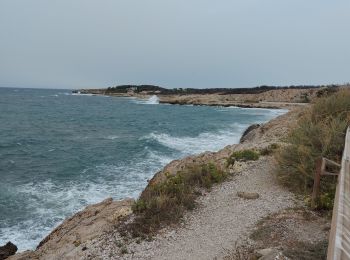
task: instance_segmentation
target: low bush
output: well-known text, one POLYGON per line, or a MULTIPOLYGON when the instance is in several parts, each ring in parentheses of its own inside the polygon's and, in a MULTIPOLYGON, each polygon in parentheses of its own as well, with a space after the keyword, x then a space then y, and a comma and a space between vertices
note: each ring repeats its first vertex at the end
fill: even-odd
POLYGON ((128 225, 128 229, 132 234, 134 236, 144 236, 158 230, 163 224, 175 223, 182 217, 185 210, 192 210, 196 205, 195 198, 201 194, 200 189, 205 188, 210 189, 214 183, 222 182, 227 176, 225 172, 219 169, 214 164, 211 163, 203 165, 189 167, 188 169, 178 172, 175 176, 167 175, 166 180, 159 183, 150 184, 135 203, 133 207, 133 212, 137 215, 134 221, 128 225))
POLYGON ((322 88, 316 92, 316 96, 319 97, 323 97, 331 95, 335 93, 339 90, 339 87, 337 86, 328 86, 330 87, 322 88))
POLYGON ((251 150, 240 150, 242 151, 237 151, 233 152, 229 158, 227 160, 227 166, 233 165, 235 161, 243 161, 258 160, 259 158, 259 154, 257 151, 251 150))
MULTIPOLYGON (((299 120, 297 127, 292 130, 288 138, 289 145, 285 147, 278 153, 276 157, 279 163, 278 172, 279 179, 286 185, 295 191, 305 194, 310 194, 312 190, 315 171, 315 163, 317 159, 324 157, 340 163, 344 145, 344 141, 346 129, 350 122, 350 90, 342 90, 332 95, 320 98, 303 114, 299 120)), ((318 204, 319 208, 331 209, 333 205, 333 201, 329 199, 334 197, 336 179, 333 177, 327 177, 323 176, 321 184, 321 195, 318 204)))

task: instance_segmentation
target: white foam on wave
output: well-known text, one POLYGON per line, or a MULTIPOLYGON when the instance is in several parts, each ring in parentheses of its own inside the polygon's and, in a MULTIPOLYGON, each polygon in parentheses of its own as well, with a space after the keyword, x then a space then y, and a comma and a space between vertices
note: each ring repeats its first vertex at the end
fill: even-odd
POLYGON ((242 133, 249 125, 234 123, 230 128, 225 130, 221 130, 217 132, 208 132, 202 133, 197 136, 193 137, 185 136, 172 136, 168 134, 164 133, 152 133, 143 138, 154 140, 165 146, 178 151, 185 155, 196 154, 207 151, 217 151, 221 149, 227 145, 232 144, 238 143, 242 133))
POLYGON ((106 137, 106 139, 113 140, 117 139, 120 137, 117 135, 110 135, 106 137))
POLYGON ((101 187, 93 183, 69 183, 65 185, 58 185, 50 180, 40 183, 29 183, 16 187, 16 193, 18 197, 25 197, 28 202, 27 206, 31 213, 31 217, 24 221, 19 221, 14 225, 0 229, 0 240, 1 244, 11 241, 17 245, 20 251, 35 248, 44 237, 66 217, 79 210, 84 206, 90 203, 95 203, 104 199, 110 195, 101 187), (56 204, 58 200, 60 203, 56 204))
POLYGON ((155 95, 154 95, 150 97, 146 103, 149 104, 159 104, 159 98, 155 95))
POLYGON ((131 99, 132 101, 133 102, 137 104, 141 104, 154 105, 159 104, 159 100, 158 96, 154 95, 152 96, 148 99, 144 100, 140 99, 131 99))
POLYGON ((73 93, 70 95, 77 96, 96 96, 94 94, 90 94, 86 93, 87 94, 83 93, 85 94, 78 92, 77 93, 73 93))
MULTIPOLYGON (((162 155, 153 151, 150 151, 149 154, 149 162, 153 163, 154 165, 158 165, 158 163, 162 167, 166 165, 171 162, 174 158, 168 156, 162 155)), ((153 174, 155 173, 154 171, 153 174)))
POLYGON ((63 183, 50 180, 34 183, 27 183, 13 188, 12 190, 18 198, 26 198, 29 212, 31 212, 31 217, 24 221, 19 221, 12 225, 0 228, 0 244, 4 244, 8 241, 11 241, 17 245, 20 251, 30 249, 34 249, 43 238, 47 235, 67 217, 77 212, 88 205, 100 202, 108 197, 112 197, 115 199, 122 199, 128 197, 137 198, 139 194, 147 184, 146 180, 150 178, 174 158, 169 157, 151 150, 145 147, 145 158, 131 163, 119 162, 118 164, 106 163, 82 170, 78 179, 63 183))
POLYGON ((60 92, 57 94, 62 95, 72 95, 72 93, 66 92, 60 92))
MULTIPOLYGON (((252 122, 244 124, 242 123, 237 123, 231 124, 228 128, 214 132, 205 132, 193 137, 191 136, 174 136, 164 133, 153 132, 143 138, 145 139, 154 140, 166 147, 179 151, 183 155, 196 154, 207 151, 217 151, 228 145, 238 143, 244 131, 252 122)), ((264 123, 273 118, 286 113, 289 110, 281 109, 245 108, 238 108, 234 108, 242 110, 241 115, 257 116, 253 123, 264 123)), ((230 111, 230 107, 224 108, 216 108, 220 111, 230 111)))

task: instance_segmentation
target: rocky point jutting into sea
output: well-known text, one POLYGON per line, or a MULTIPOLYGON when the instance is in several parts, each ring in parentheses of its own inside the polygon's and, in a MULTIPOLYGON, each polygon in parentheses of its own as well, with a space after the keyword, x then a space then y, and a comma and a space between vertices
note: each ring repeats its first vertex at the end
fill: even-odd
MULTIPOLYGON (((290 220, 282 229, 287 235, 285 239, 292 242, 296 235, 302 240, 314 243, 327 237, 328 222, 311 212, 312 218, 304 217, 306 210, 301 210, 303 203, 290 192, 279 185, 272 172, 276 162, 269 151, 275 147, 284 145, 284 139, 310 101, 325 91, 334 91, 327 88, 305 88, 301 89, 273 89, 257 93, 241 94, 219 93, 208 94, 168 95, 152 92, 135 93, 135 89, 128 89, 127 93, 113 94, 105 90, 81 90, 80 93, 100 94, 144 98, 157 95, 160 102, 176 104, 209 105, 286 108, 290 111, 264 124, 251 126, 244 134, 239 144, 230 144, 217 152, 206 152, 170 162, 149 181, 141 196, 159 184, 187 169, 193 169, 209 162, 222 172, 228 173, 228 179, 215 185, 210 189, 200 189, 196 199, 197 207, 185 213, 178 223, 163 226, 150 236, 135 236, 121 228, 137 220, 133 198, 114 202, 110 197, 100 203, 91 205, 66 220, 40 242, 36 250, 22 252, 8 259, 230 259, 230 252, 242 246, 261 242, 252 241, 249 236, 259 221, 270 215, 278 216, 282 219, 286 218, 290 220), (258 159, 250 161, 237 161, 228 165, 228 160, 233 152, 253 150, 261 155, 258 159), (294 228, 301 231, 297 234, 293 233, 294 228), (288 211, 292 208, 298 208, 298 210, 288 211), (320 225, 326 228, 319 230, 320 225)), ((281 248, 269 248, 269 250, 255 252, 256 258, 271 255, 281 255, 281 248)))
POLYGON ((278 87, 264 86, 253 88, 241 88, 231 89, 227 88, 197 89, 182 88, 174 89, 168 89, 156 86, 148 85, 120 85, 122 86, 111 87, 104 89, 83 89, 74 91, 74 93, 129 97, 134 97, 146 99, 153 95, 157 95, 160 103, 176 104, 183 105, 197 105, 220 106, 234 106, 252 108, 287 108, 291 106, 301 105, 309 102, 316 97, 322 94, 323 91, 332 91, 338 87, 342 87, 340 85, 318 86, 300 86, 278 87))

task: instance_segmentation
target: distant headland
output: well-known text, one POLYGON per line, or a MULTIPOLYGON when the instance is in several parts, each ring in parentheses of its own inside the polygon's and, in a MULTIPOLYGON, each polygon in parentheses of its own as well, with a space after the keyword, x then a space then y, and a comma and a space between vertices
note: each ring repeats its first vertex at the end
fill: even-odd
POLYGON ((323 96, 325 94, 337 91, 338 89, 349 85, 333 85, 321 85, 277 86, 262 86, 250 88, 207 88, 203 89, 189 88, 176 88, 170 89, 152 85, 123 85, 112 87, 96 89, 86 89, 74 90, 72 93, 116 96, 123 97, 134 97, 142 99, 147 99, 156 94, 159 99, 159 103, 163 103, 183 105, 196 105, 219 106, 234 106, 252 108, 287 108, 291 106, 302 105, 308 103, 314 98, 323 96))

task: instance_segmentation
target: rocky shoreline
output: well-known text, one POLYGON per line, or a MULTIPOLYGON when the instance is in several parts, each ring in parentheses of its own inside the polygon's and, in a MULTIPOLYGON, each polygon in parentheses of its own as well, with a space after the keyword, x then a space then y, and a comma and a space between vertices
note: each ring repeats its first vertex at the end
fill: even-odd
POLYGON ((134 86, 124 92, 113 92, 107 89, 83 89, 75 91, 73 93, 96 95, 103 95, 119 97, 133 97, 146 100, 155 95, 159 98, 159 103, 178 105, 194 105, 217 106, 221 106, 226 107, 233 106, 245 108, 256 108, 277 109, 281 108, 288 109, 297 106, 304 106, 315 98, 326 87, 314 88, 280 88, 256 92, 258 93, 248 93, 232 94, 218 91, 217 93, 191 94, 164 94, 160 91, 149 91, 145 90, 138 92, 134 90, 134 86))
MULTIPOLYGON (((132 220, 133 216, 131 208, 134 201, 132 199, 128 199, 121 201, 114 201, 111 199, 107 199, 99 204, 90 205, 66 220, 60 225, 38 245, 37 249, 33 251, 26 251, 8 258, 11 259, 125 259, 133 258, 127 252, 136 252, 138 247, 138 241, 132 239, 126 244, 127 248, 125 252, 114 241, 114 245, 109 245, 111 237, 120 237, 116 227, 126 219, 132 220), (107 252, 112 255, 112 249, 121 253, 106 257, 107 252)), ((210 161, 222 168, 226 167, 226 163, 227 159, 233 151, 237 151, 245 149, 262 149, 267 147, 271 144, 280 143, 282 138, 286 136, 289 130, 296 121, 303 108, 294 108, 289 112, 272 120, 265 124, 253 127, 246 132, 242 139, 240 144, 230 145, 217 152, 208 152, 178 160, 173 161, 166 166, 150 180, 148 186, 160 181, 164 178, 165 174, 175 175, 179 170, 194 164, 198 165, 210 161)), ((229 171, 235 172, 239 172, 247 165, 242 165, 229 171)), ((147 257, 140 251, 140 259, 153 259, 147 257)), ((280 209, 278 205, 275 206, 280 209)))

